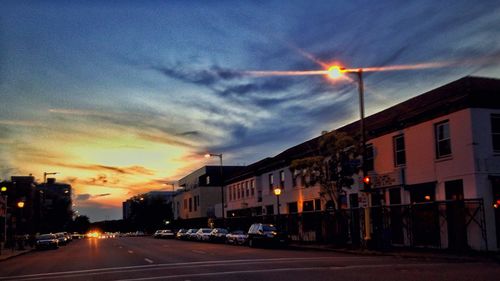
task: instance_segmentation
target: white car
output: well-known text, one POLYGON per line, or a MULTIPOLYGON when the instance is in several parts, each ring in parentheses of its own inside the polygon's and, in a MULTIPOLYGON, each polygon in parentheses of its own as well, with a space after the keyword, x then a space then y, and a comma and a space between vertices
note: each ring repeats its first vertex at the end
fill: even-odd
POLYGON ((248 236, 245 232, 240 230, 236 230, 226 235, 226 243, 230 244, 241 245, 245 244, 247 241, 248 236))
POLYGON ((210 234, 212 231, 212 229, 210 228, 200 228, 196 233, 196 240, 201 241, 209 241, 210 239, 210 234))

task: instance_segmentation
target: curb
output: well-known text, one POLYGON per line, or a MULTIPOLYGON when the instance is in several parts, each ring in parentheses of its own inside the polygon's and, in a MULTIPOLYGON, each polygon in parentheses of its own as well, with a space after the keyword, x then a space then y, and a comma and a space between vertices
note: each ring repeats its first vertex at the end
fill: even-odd
POLYGON ((295 250, 314 251, 331 252, 335 252, 339 253, 355 255, 374 256, 390 256, 398 258, 413 259, 419 259, 432 260, 438 259, 450 261, 473 262, 477 262, 486 260, 496 262, 500 262, 500 260, 498 257, 484 256, 456 256, 436 254, 418 254, 410 252, 405 253, 395 252, 387 252, 365 251, 356 251, 343 249, 339 249, 323 247, 314 247, 295 245, 289 245, 288 248, 295 250))
POLYGON ((28 250, 20 251, 13 253, 15 254, 11 254, 4 257, 0 256, 0 262, 11 259, 12 258, 26 254, 34 250, 32 249, 28 250))

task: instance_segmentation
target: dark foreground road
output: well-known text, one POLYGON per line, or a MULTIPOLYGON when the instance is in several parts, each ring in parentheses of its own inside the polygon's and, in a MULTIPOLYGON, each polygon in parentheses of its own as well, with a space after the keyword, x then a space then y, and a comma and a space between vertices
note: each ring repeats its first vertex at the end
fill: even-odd
POLYGON ((353 280, 500 280, 500 264, 485 261, 463 262, 441 260, 407 259, 377 256, 360 256, 326 252, 271 249, 257 249, 237 246, 169 240, 157 240, 146 237, 140 237, 109 239, 88 239, 76 241, 57 250, 32 252, 0 263, 0 280, 180 280, 184 281, 207 280, 253 280, 292 281, 353 280))

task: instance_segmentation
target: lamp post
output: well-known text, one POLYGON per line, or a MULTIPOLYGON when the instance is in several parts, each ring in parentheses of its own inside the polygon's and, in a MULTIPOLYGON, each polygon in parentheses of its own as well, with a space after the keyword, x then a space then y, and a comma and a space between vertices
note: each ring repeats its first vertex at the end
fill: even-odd
MULTIPOLYGON (((341 77, 345 73, 353 73, 357 75, 358 88, 359 100, 360 122, 361 149, 362 163, 362 174, 363 180, 367 177, 366 160, 366 133, 364 121, 365 121, 364 110, 364 93, 363 72, 363 68, 355 69, 348 69, 342 68, 338 66, 333 66, 328 69, 328 76, 333 79, 341 77)), ((371 193, 367 191, 367 206, 364 210, 365 214, 365 235, 364 239, 368 242, 371 238, 371 193)))
POLYGON ((57 172, 44 172, 44 184, 48 183, 46 182, 47 178, 47 175, 55 175, 59 173, 57 172))
POLYGON ((220 185, 221 193, 221 205, 222 217, 223 225, 225 225, 225 215, 224 206, 225 202, 224 195, 224 188, 223 169, 223 165, 222 154, 207 153, 205 156, 205 158, 215 157, 219 157, 220 161, 220 181, 221 187, 220 185))
POLYGON ((277 224, 279 224, 280 218, 280 203, 279 198, 281 194, 282 189, 278 186, 276 187, 275 187, 273 191, 276 196, 277 204, 277 224))
MULTIPOLYGON (((16 204, 19 211, 19 215, 20 213, 19 220, 19 226, 22 226, 22 229, 20 230, 24 231, 24 217, 23 210, 25 206, 25 202, 24 201, 20 201, 16 204)), ((24 250, 24 239, 16 235, 17 236, 16 238, 18 242, 19 251, 20 250, 24 250)))
POLYGON ((8 202, 7 187, 5 186, 3 186, 0 188, 1 194, 5 194, 4 197, 4 204, 5 208, 4 213, 4 219, 3 221, 4 223, 2 227, 3 227, 3 238, 0 245, 0 255, 1 253, 2 247, 4 246, 7 240, 7 220, 8 202))

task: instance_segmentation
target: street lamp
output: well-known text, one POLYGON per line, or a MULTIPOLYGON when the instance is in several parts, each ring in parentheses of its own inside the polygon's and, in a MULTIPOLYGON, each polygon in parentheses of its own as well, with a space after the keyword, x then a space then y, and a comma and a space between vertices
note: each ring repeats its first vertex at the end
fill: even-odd
POLYGON ((57 172, 44 172, 44 184, 48 183, 46 182, 47 178, 47 175, 55 175, 59 173, 57 172))
POLYGON ((223 226, 225 223, 224 204, 224 188, 223 169, 223 165, 222 154, 207 153, 206 155, 205 153, 205 158, 215 157, 219 157, 220 161, 220 179, 221 187, 220 185, 221 191, 221 204, 222 202, 221 208, 222 214, 223 226))
POLYGON ((281 191, 282 191, 280 187, 278 186, 279 187, 275 187, 273 191, 276 196, 277 202, 277 212, 278 218, 279 220, 280 212, 280 207, 279 196, 281 195, 281 191))
POLYGON ((20 200, 17 204, 17 207, 21 209, 24 208, 25 204, 25 202, 21 201, 20 200))
MULTIPOLYGON (((366 160, 366 134, 364 121, 364 93, 363 72, 363 68, 355 69, 349 69, 343 68, 339 66, 331 66, 328 70, 328 78, 335 79, 341 77, 343 73, 352 73, 356 74, 358 82, 359 103, 360 117, 360 123, 361 145, 362 167, 362 172, 363 180, 367 179, 366 160)), ((367 192, 367 201, 368 205, 365 209, 365 240, 371 240, 371 209, 370 211, 371 203, 371 193, 367 192)))
POLYGON ((1 245, 0 243, 0 254, 2 246, 7 242, 7 220, 8 202, 7 188, 6 186, 2 186, 0 189, 1 193, 4 194, 4 200, 5 210, 4 217, 3 234, 3 238, 1 242, 3 242, 3 245, 1 245))

